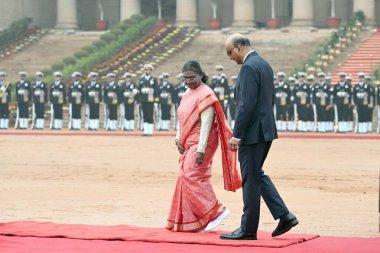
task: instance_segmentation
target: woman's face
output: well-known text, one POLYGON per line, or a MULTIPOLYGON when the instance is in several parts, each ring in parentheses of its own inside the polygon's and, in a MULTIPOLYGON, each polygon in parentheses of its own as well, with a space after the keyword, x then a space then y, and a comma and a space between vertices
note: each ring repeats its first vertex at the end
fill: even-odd
POLYGON ((194 89, 198 87, 201 83, 201 79, 200 75, 199 75, 194 72, 189 70, 190 71, 184 71, 183 74, 183 80, 186 86, 190 88, 190 89, 194 89))

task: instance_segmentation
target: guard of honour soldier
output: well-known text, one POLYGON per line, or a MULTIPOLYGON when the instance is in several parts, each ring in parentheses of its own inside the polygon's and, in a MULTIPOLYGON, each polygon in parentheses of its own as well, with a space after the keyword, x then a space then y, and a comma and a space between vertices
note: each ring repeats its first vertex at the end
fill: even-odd
MULTIPOLYGON (((85 128, 89 130, 99 130, 100 106, 104 102, 104 128, 113 131, 120 129, 127 131, 133 131, 137 127, 142 130, 144 136, 152 136, 154 129, 154 121, 158 130, 165 131, 177 128, 176 112, 180 102, 187 89, 182 79, 182 73, 177 76, 178 84, 174 85, 169 82, 170 74, 165 72, 158 79, 152 76, 153 66, 145 63, 142 76, 134 83, 136 75, 126 72, 119 81, 116 74, 108 72, 106 82, 103 86, 98 80, 99 76, 95 71, 87 75, 88 83, 81 83, 82 73, 74 72, 69 86, 65 86, 60 72, 54 72, 54 82, 49 86, 43 81, 44 75, 41 71, 35 73, 35 81, 32 85, 26 80, 27 72, 19 71, 20 80, 15 83, 16 111, 15 128, 28 129, 30 105, 32 110, 31 121, 31 127, 35 129, 44 129, 45 107, 50 103, 51 116, 49 128, 59 130, 63 128, 63 107, 68 102, 69 112, 68 128, 74 130, 82 129, 82 105, 86 104, 85 128)), ((365 133, 373 131, 372 117, 376 101, 378 105, 378 119, 377 132, 380 133, 380 88, 375 91, 370 77, 361 72, 358 73, 359 83, 351 85, 351 78, 344 73, 339 73, 339 82, 334 85, 330 85, 331 78, 322 72, 318 73, 316 80, 312 74, 308 76, 302 72, 297 73, 297 79, 290 76, 287 80, 285 72, 278 72, 275 79, 274 109, 278 131, 325 132, 352 132, 365 133)), ((210 84, 225 111, 227 119, 233 129, 235 110, 234 89, 237 76, 231 76, 231 83, 223 72, 223 66, 217 65, 215 69, 217 74, 212 77, 210 84)), ((0 129, 9 129, 9 107, 12 91, 10 83, 6 79, 6 72, 0 72, 0 129)))

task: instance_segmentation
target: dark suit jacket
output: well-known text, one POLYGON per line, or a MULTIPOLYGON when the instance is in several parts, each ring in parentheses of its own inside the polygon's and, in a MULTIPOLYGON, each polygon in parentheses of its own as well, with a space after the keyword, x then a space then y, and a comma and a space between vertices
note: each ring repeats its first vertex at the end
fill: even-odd
POLYGON ((273 70, 269 64, 255 52, 251 52, 246 58, 242 66, 238 76, 235 92, 236 103, 237 103, 235 118, 235 124, 233 133, 233 137, 241 139, 240 145, 253 144, 266 141, 271 141, 277 138, 277 132, 273 110, 274 89, 273 80, 273 70))

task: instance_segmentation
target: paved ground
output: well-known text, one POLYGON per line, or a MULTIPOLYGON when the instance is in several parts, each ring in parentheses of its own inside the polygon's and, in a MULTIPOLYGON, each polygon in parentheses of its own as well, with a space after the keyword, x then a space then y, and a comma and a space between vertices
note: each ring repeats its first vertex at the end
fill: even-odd
MULTIPOLYGON (((129 136, 40 136, 2 135, 0 132, 0 181, 0 218, 2 222, 9 221, 30 220, 104 225, 125 224, 149 227, 164 227, 178 171, 178 156, 172 136, 151 137, 129 136)), ((302 233, 341 236, 378 236, 379 220, 378 210, 380 153, 380 139, 339 139, 281 138, 275 141, 264 169, 272 178, 290 209, 298 216, 300 223, 293 232, 302 233)), ((221 174, 221 157, 218 151, 214 165, 213 184, 218 198, 231 210, 231 214, 218 229, 231 230, 238 227, 242 209, 241 190, 236 193, 224 192, 221 174)), ((260 229, 269 232, 277 225, 272 219, 268 210, 263 203, 260 229)))

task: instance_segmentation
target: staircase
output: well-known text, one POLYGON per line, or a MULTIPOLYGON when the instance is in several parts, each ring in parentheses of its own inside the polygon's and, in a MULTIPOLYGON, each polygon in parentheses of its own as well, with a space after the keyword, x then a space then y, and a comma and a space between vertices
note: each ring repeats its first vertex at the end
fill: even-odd
MULTIPOLYGON (((271 64, 274 72, 283 71, 287 74, 298 63, 308 58, 311 53, 325 40, 331 35, 331 30, 322 30, 313 33, 304 31, 294 31, 287 33, 282 32, 278 30, 269 31, 257 31, 247 36, 249 37, 253 48, 271 64)), ((171 73, 170 81, 173 83, 178 83, 176 76, 180 71, 186 61, 191 60, 196 60, 200 62, 204 72, 211 78, 215 73, 215 65, 220 64, 224 66, 224 72, 229 78, 233 75, 237 75, 240 68, 236 63, 232 61, 226 56, 224 47, 226 39, 229 35, 224 34, 219 31, 202 31, 188 46, 167 58, 164 62, 160 63, 154 70, 153 75, 158 76, 163 72, 167 72, 171 73)))
POLYGON ((8 73, 7 80, 13 83, 18 80, 18 72, 22 70, 27 72, 29 76, 34 76, 35 72, 48 68, 54 63, 60 61, 65 57, 70 56, 82 47, 90 44, 99 39, 100 33, 93 33, 79 32, 71 35, 59 34, 53 34, 53 33, 46 35, 37 42, 26 49, 16 54, 7 57, 0 60, 0 71, 4 71, 8 73))
POLYGON ((345 72, 347 76, 352 77, 352 83, 355 84, 358 82, 357 72, 363 72, 369 76, 374 69, 380 62, 380 32, 373 32, 369 37, 351 56, 334 74, 332 78, 332 84, 339 82, 339 78, 338 74, 341 72, 345 72))

